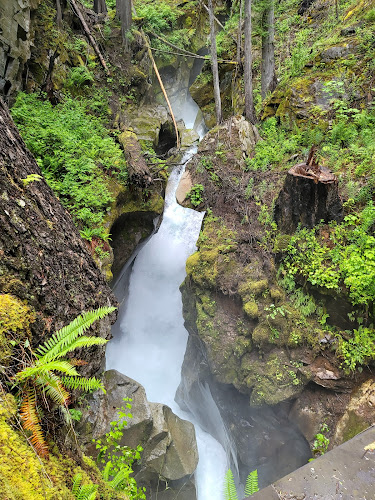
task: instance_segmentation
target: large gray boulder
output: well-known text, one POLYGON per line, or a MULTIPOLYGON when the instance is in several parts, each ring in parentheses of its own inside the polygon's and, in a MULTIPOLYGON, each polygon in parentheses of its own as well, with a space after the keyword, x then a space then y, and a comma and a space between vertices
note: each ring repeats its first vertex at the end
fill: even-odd
POLYGON ((198 454, 194 426, 189 422, 181 419, 166 405, 148 402, 144 388, 139 383, 115 370, 109 370, 104 373, 103 381, 106 392, 97 391, 88 399, 88 407, 83 411, 83 415, 78 427, 80 438, 85 451, 92 456, 96 456, 96 449, 91 440, 103 437, 110 429, 110 423, 118 418, 118 409, 125 406, 124 398, 130 398, 132 407, 130 411, 132 416, 127 422, 120 444, 135 448, 139 443, 144 449, 141 458, 140 464, 134 467, 137 483, 141 486, 146 486, 147 498, 153 499, 157 495, 158 500, 166 500, 178 490, 180 500, 195 500, 196 496, 194 483, 192 478, 198 462, 198 454))

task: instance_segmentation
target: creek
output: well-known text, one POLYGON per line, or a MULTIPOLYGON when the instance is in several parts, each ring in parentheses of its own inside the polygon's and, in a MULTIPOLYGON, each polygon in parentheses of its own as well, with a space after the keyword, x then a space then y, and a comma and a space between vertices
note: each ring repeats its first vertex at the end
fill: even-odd
MULTIPOLYGON (((198 495, 199 500, 212 500, 220 498, 222 487, 221 482, 227 467, 226 453, 220 444, 211 436, 199 427, 192 416, 182 411, 174 400, 181 376, 181 368, 185 353, 188 336, 183 324, 181 295, 179 287, 185 276, 185 262, 189 255, 194 252, 204 214, 179 206, 175 198, 175 192, 186 164, 195 152, 194 147, 185 154, 182 168, 178 167, 172 172, 167 186, 163 219, 159 229, 140 250, 136 258, 131 272, 126 300, 122 304, 119 311, 119 318, 114 328, 114 338, 109 344, 107 350, 107 369, 116 369, 141 383, 145 388, 149 401, 165 403, 180 417, 191 421, 195 424, 198 448, 200 458, 196 476, 198 495)), ((120 279, 113 289, 121 301, 124 294, 124 278, 120 279)), ((213 417, 220 422, 220 415, 212 399, 213 417)))

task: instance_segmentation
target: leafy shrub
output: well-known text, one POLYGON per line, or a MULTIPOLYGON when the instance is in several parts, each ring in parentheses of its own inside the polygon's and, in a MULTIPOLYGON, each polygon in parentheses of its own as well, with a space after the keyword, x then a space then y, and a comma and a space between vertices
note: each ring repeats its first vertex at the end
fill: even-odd
POLYGON ((99 119, 87 114, 85 102, 68 98, 54 108, 48 101, 42 101, 34 94, 19 93, 11 111, 26 144, 36 158, 48 183, 58 196, 65 207, 69 209, 78 225, 83 228, 100 227, 106 211, 113 199, 107 187, 103 172, 116 173, 122 177, 126 177, 126 163, 120 148, 109 135, 99 119))
POLYGON ((71 69, 70 74, 67 80, 67 84, 68 88, 71 87, 80 87, 91 84, 94 80, 93 76, 86 66, 79 66, 71 69))
POLYGON ((341 224, 331 223, 329 237, 327 241, 319 234, 319 228, 300 230, 291 238, 284 261, 284 265, 288 274, 293 277, 298 275, 303 277, 312 284, 329 289, 338 289, 344 285, 348 290, 349 297, 353 305, 363 305, 367 307, 375 298, 375 237, 371 234, 371 229, 375 221, 375 207, 371 201, 360 213, 348 215, 341 224))
POLYGON ((194 207, 198 207, 203 201, 203 198, 204 186, 200 184, 195 184, 190 190, 187 194, 186 197, 190 199, 191 203, 194 207))
POLYGON ((344 366, 348 372, 353 371, 360 365, 365 365, 370 361, 375 359, 375 329, 366 328, 361 326, 357 329, 354 329, 351 337, 347 341, 340 336, 339 341, 338 355, 343 359, 344 366))

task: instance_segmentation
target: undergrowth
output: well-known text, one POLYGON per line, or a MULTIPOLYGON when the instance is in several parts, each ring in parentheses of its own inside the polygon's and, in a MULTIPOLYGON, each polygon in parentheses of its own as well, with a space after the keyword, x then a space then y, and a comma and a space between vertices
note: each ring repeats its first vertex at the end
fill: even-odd
POLYGON ((104 176, 109 175, 122 182, 126 182, 127 178, 126 162, 120 148, 110 136, 99 119, 86 112, 86 102, 66 97, 63 102, 54 107, 46 100, 41 99, 35 94, 19 93, 11 112, 15 121, 27 146, 36 158, 48 183, 60 199, 63 204, 71 213, 76 223, 81 229, 96 230, 96 236, 105 237, 105 232, 102 224, 105 214, 113 200, 104 176))

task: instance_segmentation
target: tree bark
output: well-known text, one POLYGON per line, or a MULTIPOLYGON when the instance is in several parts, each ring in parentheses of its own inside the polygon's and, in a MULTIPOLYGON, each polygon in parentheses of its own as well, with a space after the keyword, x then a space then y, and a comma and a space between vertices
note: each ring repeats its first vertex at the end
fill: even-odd
POLYGON ((107 14, 107 10, 106 1, 104 0, 94 0, 94 4, 93 9, 95 13, 100 14, 107 14))
POLYGON ((121 24, 121 29, 123 41, 127 50, 128 47, 127 34, 131 26, 132 22, 132 0, 116 0, 116 10, 117 16, 120 20, 121 24))
POLYGON ((217 53, 216 41, 215 30, 215 17, 214 17, 212 0, 208 0, 208 5, 210 25, 211 57, 211 64, 213 77, 214 93, 216 117, 217 124, 220 124, 222 120, 222 112, 221 103, 220 88, 218 68, 217 53))
POLYGON ((239 13, 238 36, 237 37, 237 59, 238 67, 242 66, 241 65, 241 61, 242 43, 242 18, 243 0, 239 0, 239 8, 240 6, 239 13))
POLYGON ((60 27, 61 27, 62 23, 62 10, 60 0, 56 0, 56 11, 57 13, 56 18, 57 26, 60 27))
POLYGON ((275 29, 274 6, 274 0, 270 0, 263 13, 262 24, 262 56, 261 79, 261 96, 263 100, 269 92, 273 92, 277 83, 275 71, 274 43, 275 29))
POLYGON ((253 124, 255 124, 256 120, 253 98, 252 71, 252 51, 251 28, 251 16, 252 4, 251 0, 245 0, 245 11, 244 34, 244 79, 245 101, 245 117, 253 124))

